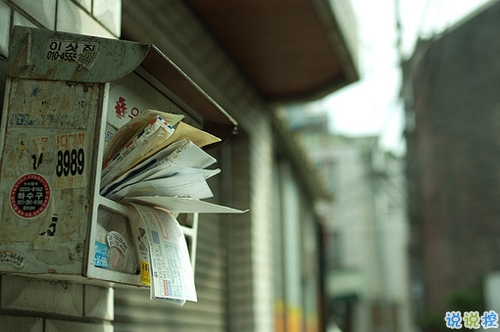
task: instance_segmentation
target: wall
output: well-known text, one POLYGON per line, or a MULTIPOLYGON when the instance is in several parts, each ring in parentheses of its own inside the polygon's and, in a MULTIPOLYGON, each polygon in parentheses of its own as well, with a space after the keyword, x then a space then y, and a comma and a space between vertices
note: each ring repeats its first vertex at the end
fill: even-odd
POLYGON ((331 234, 335 234, 331 239, 327 252, 331 291, 328 295, 335 301, 333 306, 334 316, 339 327, 348 331, 411 331, 407 248, 408 244, 408 230, 404 189, 403 160, 385 154, 379 147, 377 137, 345 137, 328 134, 310 133, 309 140, 323 139, 322 148, 311 152, 316 164, 321 168, 326 179, 331 179, 335 197, 325 221, 325 225, 331 234))
POLYGON ((19 25, 37 27, 61 31, 88 34, 111 38, 119 37, 121 33, 121 0, 100 1, 88 0, 79 0, 75 1, 67 0, 45 0, 41 1, 19 0, 2 0, 0 3, 0 22, 1 26, 0 41, 0 50, 2 55, 8 56, 8 45, 10 26, 19 25))
POLYGON ((500 12, 500 4, 494 1, 490 7, 435 39, 420 43, 407 68, 408 100, 413 102, 407 105, 408 118, 416 120, 408 141, 413 175, 410 193, 414 208, 412 217, 420 238, 415 238, 416 257, 422 257, 420 278, 424 288, 426 311, 432 311, 442 317, 450 308, 449 296, 463 290, 480 297, 482 280, 487 273, 500 268, 500 259, 497 248, 500 243, 499 208, 497 202, 500 195, 500 176, 498 172, 498 162, 500 119, 498 110, 500 99, 496 88, 500 83, 498 56, 500 49, 499 33, 496 28, 500 12))
MULTIPOLYGON (((2 275, 0 281, 0 326, 6 327, 10 331, 22 331, 41 332, 62 331, 109 332, 114 331, 111 322, 114 316, 113 303, 113 289, 60 282, 52 282, 12 276, 2 275)), ((113 38, 120 37, 121 0, 102 1, 84 0, 80 1, 60 0, 45 0, 41 1, 19 0, 0 0, 0 55, 2 83, 0 92, 3 97, 4 59, 8 57, 9 34, 12 26, 19 25, 44 28, 63 31, 90 34, 113 38)))
POLYGON ((237 120, 241 134, 236 136, 221 152, 227 154, 229 162, 221 167, 225 170, 231 170, 232 196, 227 198, 227 204, 251 209, 245 216, 219 216, 219 221, 226 220, 235 221, 223 230, 223 237, 229 239, 228 248, 228 289, 227 325, 237 327, 239 331, 271 331, 273 327, 272 271, 271 212, 273 201, 271 194, 273 150, 273 139, 268 106, 263 102, 219 45, 182 1, 162 1, 154 0, 147 3, 132 1, 124 3, 123 13, 124 29, 124 38, 152 42, 176 63, 237 120))

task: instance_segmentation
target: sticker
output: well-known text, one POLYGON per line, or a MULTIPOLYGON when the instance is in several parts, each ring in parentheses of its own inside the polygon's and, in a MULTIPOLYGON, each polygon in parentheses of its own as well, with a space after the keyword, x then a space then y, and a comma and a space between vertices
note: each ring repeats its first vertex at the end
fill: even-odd
POLYGON ((47 50, 44 57, 45 61, 57 62, 76 63, 80 67, 87 69, 90 69, 93 64, 97 54, 98 43, 92 42, 88 42, 69 40, 63 40, 51 39, 49 41, 47 50))
POLYGON ((107 235, 107 239, 109 247, 112 248, 114 247, 121 251, 122 253, 126 253, 128 246, 127 242, 123 235, 115 231, 110 231, 107 235))
POLYGON ((115 134, 117 130, 112 126, 108 123, 106 123, 106 127, 104 139, 105 147, 106 147, 109 142, 110 142, 112 138, 115 134))
POLYGON ((74 133, 62 134, 56 136, 56 159, 55 172, 56 176, 54 186, 57 189, 63 189, 83 187, 85 184, 85 169, 86 151, 84 150, 85 142, 85 132, 78 132, 74 133))
POLYGON ((27 174, 21 177, 16 181, 11 190, 10 199, 11 206, 16 214, 24 218, 34 218, 43 212, 47 207, 49 203, 51 195, 50 188, 44 177, 38 174, 31 173, 33 174, 27 174))
POLYGON ((141 261, 140 266, 140 282, 145 285, 150 286, 150 276, 149 263, 145 261, 141 261))
MULTIPOLYGON (((98 90, 99 83, 78 83, 63 81, 43 81, 19 80, 12 83, 12 90, 17 92, 11 96, 10 103, 10 109, 8 119, 9 123, 9 127, 34 127, 48 129, 53 129, 59 132, 63 129, 74 130, 79 129, 86 130, 89 125, 88 120, 96 117, 93 111, 97 106, 99 93, 93 93, 98 90)), ((35 135, 36 132, 31 132, 30 136, 35 135)), ((24 141, 27 147, 29 142, 24 141)))
POLYGON ((108 103, 108 107, 107 122, 116 129, 120 128, 129 121, 148 109, 158 109, 153 105, 151 104, 134 91, 121 84, 117 84, 110 89, 108 103))
POLYGON ((106 268, 110 268, 108 261, 108 249, 107 245, 101 243, 96 241, 95 243, 94 250, 94 261, 93 259, 94 266, 99 267, 106 268))
POLYGON ((17 252, 8 250, 4 250, 0 251, 0 263, 7 263, 12 265, 17 268, 22 269, 26 264, 26 260, 24 256, 17 252))

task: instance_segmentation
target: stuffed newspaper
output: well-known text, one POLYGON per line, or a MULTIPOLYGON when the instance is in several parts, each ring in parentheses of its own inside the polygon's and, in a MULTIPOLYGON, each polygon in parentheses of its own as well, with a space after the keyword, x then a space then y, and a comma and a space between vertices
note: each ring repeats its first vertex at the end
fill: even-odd
POLYGON ((135 247, 139 248, 137 257, 140 267, 141 283, 151 286, 151 299, 168 299, 177 301, 182 305, 186 300, 197 301, 193 272, 190 262, 187 244, 180 226, 172 214, 167 211, 144 205, 130 204, 129 209, 129 215, 135 247))
MULTIPOLYGON (((218 168, 206 169, 216 163, 216 159, 205 152, 202 147, 220 141, 217 137, 182 122, 182 116, 157 111, 147 110, 118 129, 109 142, 103 160, 100 192, 102 196, 128 206, 128 216, 136 257, 125 260, 138 266, 141 285, 150 286, 150 299, 163 299, 181 305, 188 301, 197 301, 197 296, 187 243, 182 229, 175 217, 178 213, 241 213, 245 211, 201 201, 214 196, 206 180, 220 172, 218 168)), ((114 241, 115 257, 121 258, 131 254, 127 249, 127 244, 118 234, 107 241, 114 241)), ((96 243, 96 261, 101 268, 109 268, 117 264, 112 265, 108 256, 97 254, 105 251, 102 243, 96 243)), ((121 266, 129 272, 134 266, 121 266)))

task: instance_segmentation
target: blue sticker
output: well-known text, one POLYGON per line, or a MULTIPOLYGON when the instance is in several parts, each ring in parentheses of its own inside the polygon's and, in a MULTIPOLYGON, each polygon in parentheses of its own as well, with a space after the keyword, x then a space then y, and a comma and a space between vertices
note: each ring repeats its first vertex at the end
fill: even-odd
POLYGON ((160 244, 159 235, 156 231, 152 231, 153 242, 156 244, 160 244))
POLYGON ((108 261, 108 248, 106 244, 98 243, 100 242, 95 242, 94 253, 94 266, 99 267, 106 268, 110 268, 108 261))

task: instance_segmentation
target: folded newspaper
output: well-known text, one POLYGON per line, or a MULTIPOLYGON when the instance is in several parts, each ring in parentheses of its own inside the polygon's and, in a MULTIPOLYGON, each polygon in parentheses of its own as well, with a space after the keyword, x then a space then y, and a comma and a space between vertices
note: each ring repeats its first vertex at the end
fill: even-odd
MULTIPOLYGON (((137 252, 135 257, 139 270, 141 283, 150 286, 151 299, 164 299, 181 305, 188 301, 197 301, 197 297, 187 244, 181 227, 174 216, 179 213, 242 213, 248 210, 240 210, 200 200, 214 196, 206 180, 219 173, 220 169, 206 169, 216 163, 216 159, 205 152, 201 147, 221 141, 220 139, 208 133, 182 122, 183 116, 159 111, 149 110, 140 114, 118 129, 108 143, 104 153, 101 178, 100 195, 128 206, 128 214, 134 246, 137 252)), ((110 240, 108 235, 109 247, 118 254, 126 252, 127 245, 126 240, 115 234, 110 240)), ((108 261, 96 258, 97 265, 109 269, 108 261)), ((96 241, 96 257, 98 250, 96 241)))

